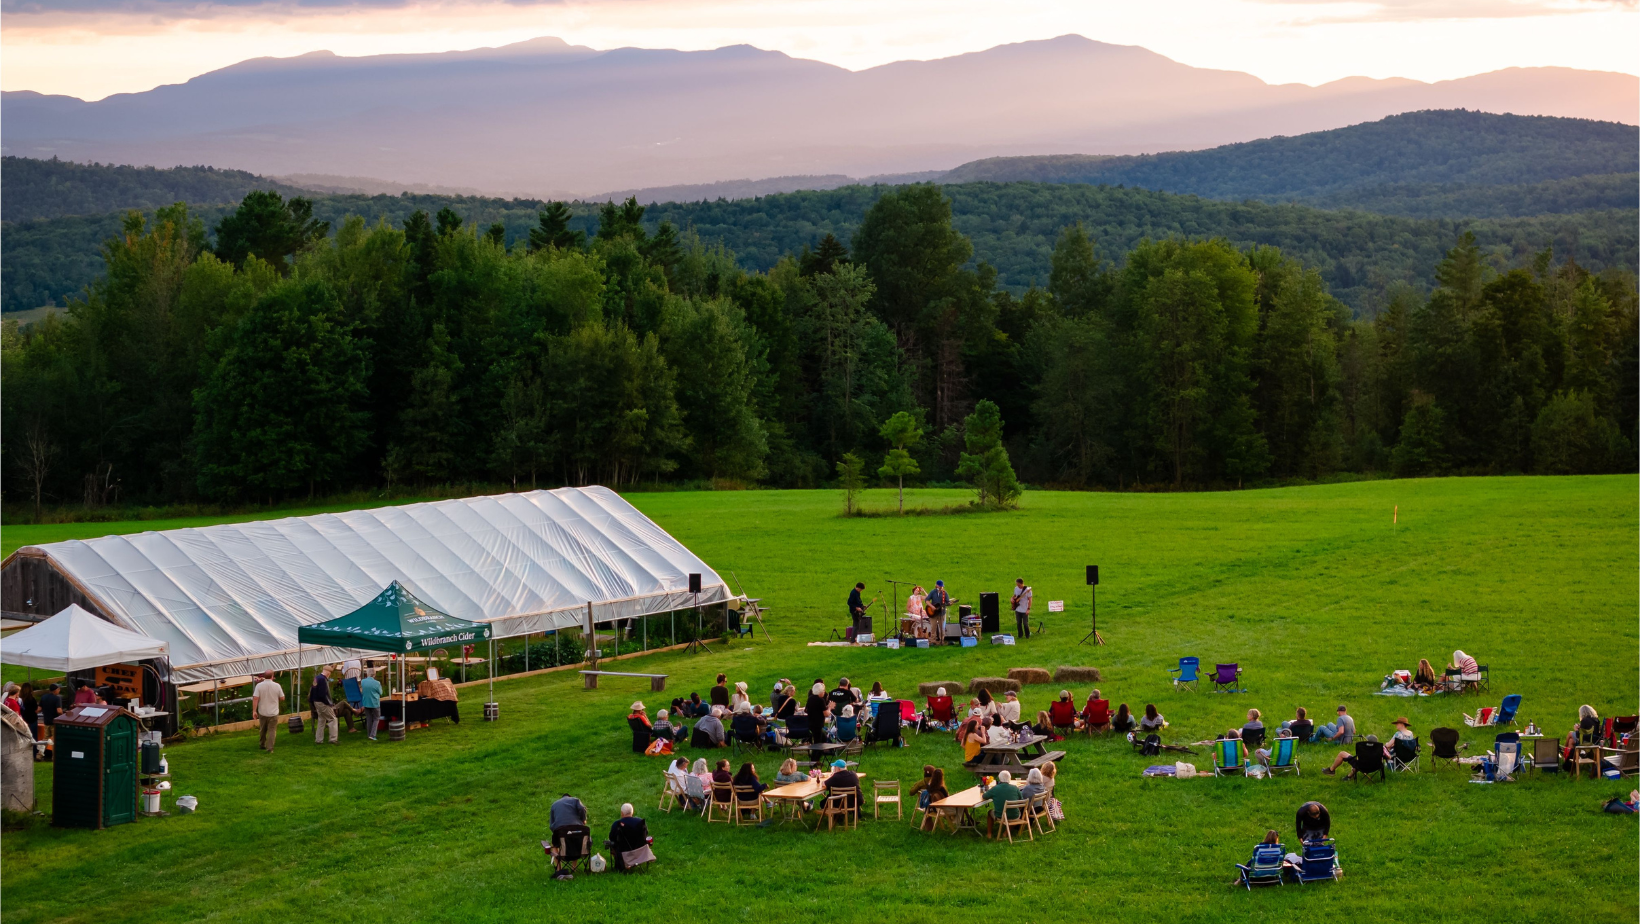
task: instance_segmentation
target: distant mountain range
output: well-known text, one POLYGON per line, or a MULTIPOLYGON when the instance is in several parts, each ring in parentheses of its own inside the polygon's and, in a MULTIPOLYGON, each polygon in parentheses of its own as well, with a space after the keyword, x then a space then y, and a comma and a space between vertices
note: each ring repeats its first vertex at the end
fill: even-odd
POLYGON ((1351 78, 1316 87, 1267 84, 1249 74, 1191 67, 1143 49, 1066 36, 930 61, 903 61, 858 72, 740 45, 699 53, 629 48, 600 51, 546 38, 501 48, 439 54, 343 58, 323 51, 289 59, 254 59, 177 84, 92 102, 22 91, 0 94, 5 154, 141 164, 206 163, 274 175, 320 174, 535 196, 715 183, 727 177, 858 177, 946 170, 980 158, 1048 154, 1128 154, 1192 149, 1335 128, 1407 111, 1456 108, 1625 121, 1640 108, 1640 79, 1630 75, 1559 68, 1516 68, 1439 83, 1351 78))

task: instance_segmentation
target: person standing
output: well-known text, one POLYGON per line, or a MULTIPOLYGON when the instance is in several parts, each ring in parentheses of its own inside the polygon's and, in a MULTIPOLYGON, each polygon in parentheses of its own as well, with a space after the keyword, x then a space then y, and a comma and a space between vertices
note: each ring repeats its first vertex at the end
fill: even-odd
MULTIPOLYGON (((48 686, 46 693, 41 696, 39 702, 40 718, 44 734, 43 740, 52 741, 54 746, 54 728, 56 721, 62 710, 62 699, 60 693, 60 684, 53 683, 48 686)), ((49 756, 52 752, 49 748, 47 752, 49 756)))
POLYGON ((262 680, 254 687, 252 700, 254 713, 258 720, 260 735, 260 748, 272 754, 275 745, 277 724, 280 713, 280 704, 286 697, 283 689, 273 678, 273 671, 267 671, 262 674, 262 680))
POLYGON ((27 726, 31 736, 38 738, 38 731, 39 705, 31 683, 23 683, 19 693, 21 708, 18 713, 27 726))
POLYGON ((321 667, 315 678, 309 694, 309 701, 315 725, 315 744, 324 744, 327 730, 332 744, 339 744, 339 725, 331 690, 330 666, 321 667))
POLYGON ((848 608, 852 627, 856 635, 860 634, 861 619, 865 616, 867 605, 863 598, 863 592, 866 586, 863 581, 858 583, 851 589, 848 600, 848 608))
POLYGON ((363 713, 368 740, 373 741, 377 740, 377 732, 380 720, 382 687, 375 677, 376 668, 367 668, 364 672, 364 677, 360 682, 361 709, 363 713))
POLYGON ((341 713, 344 716, 349 733, 354 733, 358 730, 353 727, 355 715, 362 715, 362 700, 360 690, 360 683, 363 671, 362 664, 358 659, 350 659, 343 663, 343 693, 345 705, 341 713))
POLYGON ((1029 619, 1032 602, 1032 589, 1026 585, 1022 577, 1017 579, 1012 598, 1012 607, 1016 616, 1017 636, 1027 640, 1030 636, 1029 619))

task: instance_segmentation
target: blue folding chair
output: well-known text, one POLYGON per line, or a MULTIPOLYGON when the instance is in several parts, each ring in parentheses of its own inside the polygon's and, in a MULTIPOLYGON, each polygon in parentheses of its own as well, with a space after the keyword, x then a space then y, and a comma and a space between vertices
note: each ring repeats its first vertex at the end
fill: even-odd
POLYGON ((1334 843, 1330 838, 1306 843, 1300 863, 1295 870, 1295 875, 1300 884, 1307 884, 1336 880, 1342 868, 1338 864, 1334 843))
POLYGON ((1495 765, 1492 778, 1495 782, 1512 781, 1513 775, 1520 765, 1520 753, 1519 734, 1515 732, 1506 732, 1496 735, 1493 750, 1493 758, 1495 765))
POLYGON ((1235 864, 1239 871, 1241 884, 1250 891, 1254 886, 1283 885, 1284 846, 1277 844, 1261 844, 1254 847, 1253 855, 1248 864, 1235 864))
POLYGON ((1511 694, 1504 697, 1498 710, 1494 715, 1491 725, 1513 725, 1522 697, 1518 694, 1511 694))
POLYGON ((1292 737, 1276 738, 1271 741, 1271 752, 1268 769, 1272 775, 1283 772, 1292 772, 1296 775, 1301 775, 1296 747, 1298 739, 1292 737))
POLYGON ((1177 668, 1167 671, 1180 675, 1173 679, 1174 685, 1181 688, 1188 685, 1193 689, 1199 688, 1199 675, 1200 659, 1196 657, 1181 657, 1177 668))
POLYGON ((1238 739, 1224 739, 1214 742, 1214 776, 1223 776, 1239 773, 1245 775, 1248 761, 1244 744, 1238 739))

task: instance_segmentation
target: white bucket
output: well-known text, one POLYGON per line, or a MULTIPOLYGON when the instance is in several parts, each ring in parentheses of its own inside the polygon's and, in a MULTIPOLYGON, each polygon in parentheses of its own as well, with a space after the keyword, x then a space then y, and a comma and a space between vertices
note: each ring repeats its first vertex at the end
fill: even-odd
POLYGON ((150 814, 159 812, 161 803, 161 794, 160 790, 154 789, 145 789, 143 792, 143 811, 150 814))

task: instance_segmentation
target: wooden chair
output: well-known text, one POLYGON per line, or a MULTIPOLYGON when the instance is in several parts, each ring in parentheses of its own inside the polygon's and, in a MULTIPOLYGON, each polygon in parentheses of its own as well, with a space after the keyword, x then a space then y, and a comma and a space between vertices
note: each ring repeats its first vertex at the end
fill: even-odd
POLYGON ((1022 827, 1024 832, 1030 840, 1034 841, 1030 810, 1030 804, 1028 800, 1005 801, 1002 814, 1000 818, 993 816, 1010 843, 1014 843, 1014 828, 1022 827))
POLYGON ((823 812, 828 830, 835 827, 838 819, 841 818, 845 827, 856 828, 858 821, 861 795, 859 789, 849 791, 840 791, 829 794, 824 801, 823 812))
POLYGON ((1529 771, 1543 770, 1557 773, 1560 769, 1560 750, 1558 741, 1550 736, 1532 740, 1532 751, 1522 755, 1522 766, 1529 771))
POLYGON ((711 790, 710 797, 706 806, 708 823, 719 821, 730 823, 734 821, 735 813, 735 795, 732 786, 714 785, 711 790), (722 818, 717 817, 721 810, 722 818))
POLYGON ((874 820, 880 819, 880 806, 885 803, 894 804, 897 820, 904 818, 900 790, 900 782, 896 780, 887 780, 873 782, 874 798, 873 802, 874 820))
POLYGON ((1606 757, 1616 768, 1622 777, 1640 775, 1640 749, 1602 748, 1602 752, 1606 757))
POLYGON ((1598 779, 1600 775, 1601 746, 1597 744, 1578 744, 1573 747, 1572 758, 1574 779, 1580 777, 1584 766, 1589 766, 1591 778, 1598 779))
POLYGON ((755 817, 756 823, 764 822, 763 801, 753 786, 736 785, 731 788, 734 800, 734 821, 737 826, 745 823, 746 813, 751 812, 755 817))
POLYGON ((678 791, 676 780, 669 774, 663 774, 663 786, 660 796, 658 810, 669 814, 672 808, 682 802, 682 794, 678 791))
POLYGON ((1048 811, 1047 802, 1050 797, 1048 793, 1044 792, 1032 797, 1029 802, 1031 819, 1036 825, 1038 832, 1045 834, 1056 829, 1056 825, 1048 811))

